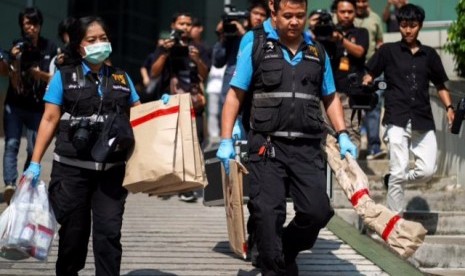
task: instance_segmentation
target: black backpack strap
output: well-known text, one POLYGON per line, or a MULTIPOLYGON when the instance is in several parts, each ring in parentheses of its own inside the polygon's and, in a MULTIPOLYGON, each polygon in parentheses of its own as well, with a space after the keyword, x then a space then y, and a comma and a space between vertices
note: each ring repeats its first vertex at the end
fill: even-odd
POLYGON ((314 41, 314 44, 318 52, 318 58, 320 59, 320 63, 322 67, 322 73, 321 71, 322 77, 322 81, 324 80, 324 76, 326 63, 326 52, 324 47, 320 42, 316 41, 314 41))
POLYGON ((258 67, 258 65, 263 57, 263 52, 264 46, 266 42, 266 33, 265 33, 263 25, 260 25, 252 30, 253 34, 252 60, 253 70, 254 74, 255 72, 258 67))

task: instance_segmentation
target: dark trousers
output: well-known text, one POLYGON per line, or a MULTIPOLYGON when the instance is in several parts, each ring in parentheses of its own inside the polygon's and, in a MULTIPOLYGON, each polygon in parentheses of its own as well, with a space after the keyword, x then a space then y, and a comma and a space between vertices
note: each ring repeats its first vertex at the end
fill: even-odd
POLYGON ((313 247, 321 228, 325 227, 334 213, 330 205, 329 199, 326 193, 326 181, 324 163, 319 139, 301 139, 271 138, 271 142, 275 149, 275 158, 258 156, 258 150, 265 142, 265 135, 249 133, 250 161, 249 165, 251 189, 249 207, 255 222, 255 234, 261 262, 262 275, 286 275, 286 266, 294 263, 299 252, 313 247), (286 194, 287 190, 293 201, 296 215, 286 228, 283 227, 286 219, 286 194))
POLYGON ((51 176, 51 181, 49 189, 49 194, 53 209, 60 225, 58 257, 56 265, 56 276, 71 276, 78 275, 78 271, 84 268, 86 259, 92 224, 93 246, 96 272, 96 276, 116 276, 120 274, 120 267, 122 254, 121 235, 122 220, 127 192, 122 186, 125 170, 125 166, 117 166, 105 171, 94 171, 67 165, 54 161, 51 176))

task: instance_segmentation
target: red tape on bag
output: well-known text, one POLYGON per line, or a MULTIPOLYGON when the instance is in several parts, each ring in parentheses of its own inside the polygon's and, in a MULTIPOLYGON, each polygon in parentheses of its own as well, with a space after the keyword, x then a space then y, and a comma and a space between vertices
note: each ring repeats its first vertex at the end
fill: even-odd
POLYGON ((396 215, 392 217, 387 224, 385 229, 384 230, 382 234, 382 237, 384 241, 388 241, 387 240, 395 225, 401 218, 399 215, 396 215))
POLYGON ((133 128, 148 121, 162 116, 169 115, 177 113, 179 113, 179 106, 175 106, 170 108, 165 109, 157 110, 147 114, 139 118, 135 119, 131 121, 131 125, 133 128))
POLYGON ((364 189, 357 191, 351 198, 350 200, 353 206, 355 206, 357 205, 359 200, 365 195, 369 195, 369 193, 368 189, 364 189))

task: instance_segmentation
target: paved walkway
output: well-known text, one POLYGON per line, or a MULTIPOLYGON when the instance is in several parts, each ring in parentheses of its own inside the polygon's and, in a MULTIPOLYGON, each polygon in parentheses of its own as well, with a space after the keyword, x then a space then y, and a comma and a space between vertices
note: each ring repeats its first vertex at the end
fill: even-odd
MULTIPOLYGON (((234 256, 229 247, 227 239, 225 212, 223 207, 206 207, 199 203, 186 203, 179 201, 176 196, 166 200, 139 194, 129 196, 126 206, 123 229, 123 255, 121 275, 143 275, 147 276, 164 275, 258 275, 259 271, 250 264, 234 256)), ((358 254, 349 246, 339 239, 332 233, 324 229, 312 251, 303 252, 298 259, 298 264, 302 275, 387 275, 370 261, 358 254)), ((48 263, 40 263, 31 259, 23 261, 11 262, 0 258, 0 275, 53 275, 57 251, 57 247, 55 242, 48 263)), ((86 267, 80 275, 94 275, 94 265, 90 246, 86 267)))
MULTIPOLYGON (((196 203, 185 203, 180 201, 175 197, 165 200, 140 194, 132 194, 128 197, 124 218, 122 242, 123 246, 123 257, 121 271, 121 275, 138 275, 142 276, 171 275, 259 275, 259 271, 249 263, 236 257, 228 247, 225 213, 224 207, 205 207, 200 201, 196 203)), ((388 275, 377 266, 358 253, 328 230, 324 228, 320 233, 319 239, 312 250, 301 253, 298 258, 298 263, 301 275, 388 275)), ((55 241, 48 263, 41 263, 31 259, 13 262, 0 258, 0 275, 54 275, 54 264, 56 260, 57 248, 57 241, 55 241)), ((85 268, 79 275, 95 275, 91 243, 89 249, 89 254, 85 268)), ((42 175, 44 180, 48 181, 51 156, 50 150, 44 158, 42 175)), ((20 164, 25 161, 23 155, 24 139, 20 155, 20 164)), ((0 154, 3 154, 3 139, 0 139, 0 154)), ((6 204, 0 203, 0 211, 5 208, 6 204)), ((287 209, 292 212, 291 204, 287 209)), ((293 216, 289 212, 288 219, 293 216)))

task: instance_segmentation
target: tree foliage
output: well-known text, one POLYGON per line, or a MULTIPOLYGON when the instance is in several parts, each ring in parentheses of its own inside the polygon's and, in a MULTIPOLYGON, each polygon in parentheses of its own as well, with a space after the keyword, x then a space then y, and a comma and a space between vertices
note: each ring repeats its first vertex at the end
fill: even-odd
POLYGON ((455 64, 458 75, 465 78, 465 0, 459 0, 459 1, 456 7, 457 17, 457 21, 453 22, 448 31, 448 41, 445 47, 448 52, 454 55, 455 64))

